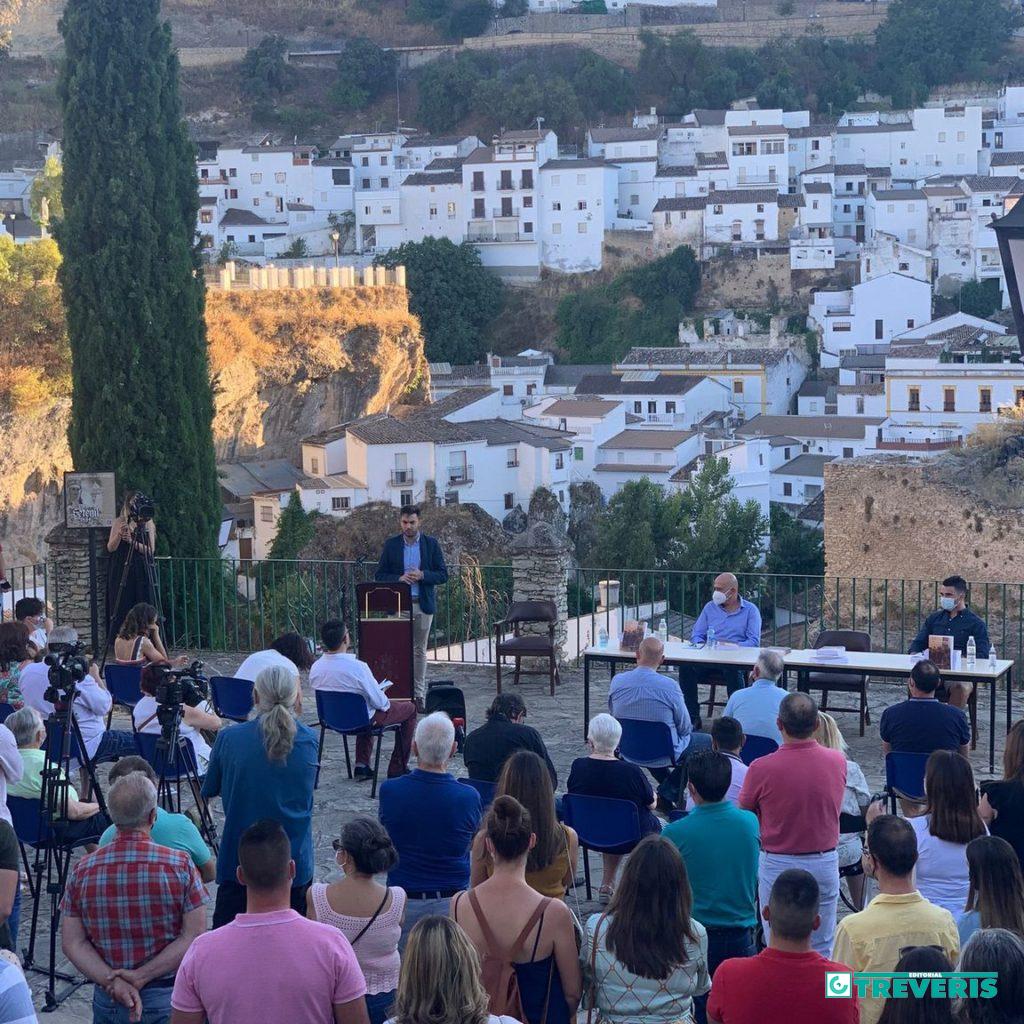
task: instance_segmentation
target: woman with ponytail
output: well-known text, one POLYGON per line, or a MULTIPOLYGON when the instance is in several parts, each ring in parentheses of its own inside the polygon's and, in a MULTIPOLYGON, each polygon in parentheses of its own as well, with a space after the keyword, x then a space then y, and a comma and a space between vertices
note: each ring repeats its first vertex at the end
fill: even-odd
POLYGON ((313 877, 312 808, 318 761, 318 745, 315 733, 296 719, 302 708, 298 677, 283 666, 274 665, 258 673, 254 686, 254 708, 250 721, 219 732, 213 748, 202 792, 207 799, 220 795, 225 817, 217 865, 218 888, 213 927, 227 924, 246 909, 246 889, 237 881, 238 845, 242 832, 257 820, 269 818, 280 822, 289 836, 296 873, 293 882, 291 906, 302 915, 306 910, 306 894, 313 877))

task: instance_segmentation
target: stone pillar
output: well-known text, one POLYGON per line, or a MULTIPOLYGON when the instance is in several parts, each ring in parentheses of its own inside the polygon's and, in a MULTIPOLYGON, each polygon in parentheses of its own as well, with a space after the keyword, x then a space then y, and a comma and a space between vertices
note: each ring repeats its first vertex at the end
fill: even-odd
POLYGON ((328 283, 330 288, 337 289, 341 287, 342 275, 341 269, 337 267, 330 267, 328 270, 328 283))
MULTIPOLYGON (((571 559, 571 546, 566 536, 544 522, 534 522, 512 540, 511 551, 513 578, 513 601, 550 600, 554 602, 557 612, 555 640, 560 660, 564 660, 567 637, 567 582, 571 559)), ((546 634, 546 625, 525 626, 522 631, 546 634)))
POLYGON ((368 287, 373 287, 375 278, 373 266, 368 266, 363 269, 362 282, 363 286, 368 287))
POLYGON ((317 266, 315 270, 316 285, 319 287, 326 287, 328 284, 328 269, 323 266, 317 266))
POLYGON ((394 282, 398 287, 405 288, 406 286, 406 269, 403 264, 395 267, 394 272, 395 277, 394 282))
POLYGON ((222 290, 230 291, 232 286, 232 277, 230 271, 225 268, 220 270, 220 286, 222 290))
POLYGON ((378 287, 384 287, 387 283, 387 268, 383 266, 378 266, 374 268, 375 272, 375 285, 378 287))
POLYGON ((47 535, 50 597, 56 623, 75 627, 83 640, 93 645, 94 652, 98 655, 105 641, 106 615, 106 589, 108 556, 105 542, 107 530, 95 530, 95 572, 90 572, 89 545, 89 531, 79 529, 68 529, 62 524, 53 528, 47 535), (92 608, 91 599, 95 587, 98 637, 92 637, 92 608))

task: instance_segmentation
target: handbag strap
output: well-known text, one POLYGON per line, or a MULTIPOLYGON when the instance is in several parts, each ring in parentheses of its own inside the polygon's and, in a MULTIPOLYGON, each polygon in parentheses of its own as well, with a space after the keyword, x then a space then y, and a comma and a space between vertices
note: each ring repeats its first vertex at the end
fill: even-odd
POLYGON ((601 927, 607 916, 607 911, 601 915, 595 926, 590 961, 591 971, 589 1001, 587 1017, 587 1024, 592 1024, 592 1019, 596 1003, 597 992, 596 971, 596 958, 601 927))
POLYGON ((384 896, 379 906, 367 922, 354 938, 350 940, 350 945, 354 946, 359 940, 369 929, 383 910, 390 894, 390 889, 386 889, 384 896))

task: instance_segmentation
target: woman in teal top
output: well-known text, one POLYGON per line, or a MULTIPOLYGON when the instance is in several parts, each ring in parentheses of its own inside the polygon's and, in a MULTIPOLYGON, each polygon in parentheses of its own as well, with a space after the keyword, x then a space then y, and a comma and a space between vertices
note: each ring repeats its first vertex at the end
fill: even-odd
POLYGON ((685 865, 675 845, 661 837, 652 835, 641 841, 627 860, 620 881, 606 913, 591 916, 587 922, 581 952, 588 992, 599 1024, 674 1024, 692 1019, 693 997, 705 994, 711 988, 707 968, 707 931, 691 917, 692 898, 685 865))
POLYGON ((966 848, 969 876, 969 889, 964 913, 959 917, 958 928, 961 950, 974 932, 980 929, 997 927, 1011 930, 1024 939, 1024 880, 1016 852, 1006 840, 995 836, 980 836, 968 843, 966 848))

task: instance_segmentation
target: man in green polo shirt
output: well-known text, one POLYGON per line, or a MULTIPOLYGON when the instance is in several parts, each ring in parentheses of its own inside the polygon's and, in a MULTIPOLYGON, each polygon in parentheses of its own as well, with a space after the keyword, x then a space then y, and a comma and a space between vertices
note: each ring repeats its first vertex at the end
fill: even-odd
MULTIPOLYGON (((704 750, 695 753, 688 761, 688 791, 695 806, 686 816, 666 827, 662 835, 676 845, 684 859, 694 898, 692 916, 704 926, 708 935, 708 970, 711 977, 724 959, 752 956, 756 953, 754 930, 757 923, 756 897, 759 853, 759 825, 756 815, 724 799, 733 776, 729 759, 719 751, 704 750)), ((697 1007, 699 1021, 703 1021, 706 997, 700 997, 697 1007)))

